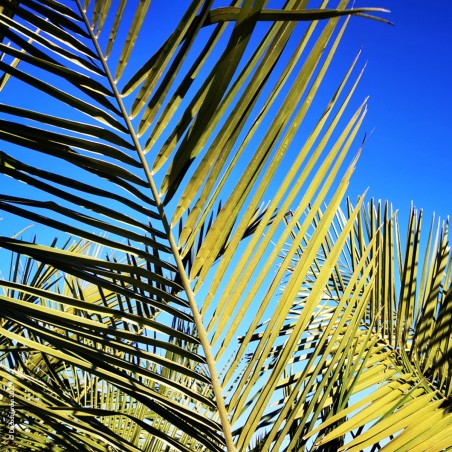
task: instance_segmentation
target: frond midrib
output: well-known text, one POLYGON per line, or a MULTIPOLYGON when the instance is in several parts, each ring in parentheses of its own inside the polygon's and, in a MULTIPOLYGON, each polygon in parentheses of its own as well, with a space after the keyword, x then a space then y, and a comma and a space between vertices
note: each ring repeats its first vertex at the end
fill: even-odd
POLYGON ((147 181, 160 216, 161 221, 167 236, 170 246, 171 253, 175 259, 181 282, 186 294, 197 330, 198 336, 205 355, 207 365, 209 369, 211 382, 215 396, 215 400, 222 427, 226 445, 229 451, 235 450, 228 414, 224 401, 223 395, 223 391, 217 371, 216 364, 206 330, 203 323, 202 317, 196 303, 195 297, 176 242, 174 237, 155 183, 144 153, 112 75, 106 60, 103 56, 101 49, 84 10, 79 0, 75 0, 86 26, 89 31, 90 37, 94 46, 122 115, 140 161, 147 181))

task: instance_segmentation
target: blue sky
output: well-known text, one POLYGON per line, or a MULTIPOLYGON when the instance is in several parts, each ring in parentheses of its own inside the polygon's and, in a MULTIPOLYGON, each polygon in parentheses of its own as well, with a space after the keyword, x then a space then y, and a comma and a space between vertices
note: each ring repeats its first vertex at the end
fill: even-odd
MULTIPOLYGON (((427 218, 434 212, 443 218, 452 213, 452 201, 450 195, 450 175, 452 168, 452 144, 448 136, 452 128, 452 26, 452 1, 442 0, 435 2, 434 9, 426 7, 421 0, 402 2, 383 0, 360 0, 355 6, 379 6, 392 10, 386 17, 393 22, 394 26, 360 18, 353 18, 342 44, 342 52, 337 58, 344 58, 345 64, 350 63, 359 48, 363 44, 362 61, 368 62, 365 74, 355 97, 359 103, 365 96, 370 95, 369 111, 363 127, 363 133, 373 131, 366 144, 350 186, 349 195, 354 199, 369 186, 368 201, 371 197, 391 201, 402 217, 407 216, 412 200, 418 208, 423 208, 427 218)), ((164 0, 154 0, 152 7, 167 9, 169 4, 164 0)), ((166 36, 169 26, 162 26, 160 31, 166 36)), ((172 17, 171 12, 165 11, 165 17, 172 17)), ((355 148, 360 144, 358 138, 355 148)))
POLYGON ((433 212, 444 218, 452 213, 451 181, 452 165, 452 142, 450 137, 452 129, 452 1, 443 0, 427 3, 420 0, 401 2, 380 0, 371 2, 360 2, 359 6, 381 6, 392 10, 387 17, 396 25, 388 26, 377 22, 354 20, 347 36, 348 45, 353 46, 361 39, 363 43, 363 56, 368 62, 366 72, 361 84, 361 93, 370 95, 369 110, 364 127, 366 131, 374 130, 366 145, 350 187, 350 194, 355 196, 369 185, 368 197, 390 200, 403 217, 407 215, 412 200, 418 208, 423 208, 427 220, 433 212))
MULTIPOLYGON (((367 66, 355 99, 359 104, 365 96, 370 96, 368 113, 355 145, 355 151, 364 132, 371 133, 367 141, 350 185, 349 194, 353 200, 368 187, 367 201, 372 197, 392 202, 394 209, 398 209, 401 221, 407 217, 412 201, 417 208, 422 208, 428 224, 433 213, 443 219, 452 213, 452 204, 450 176, 452 172, 452 142, 449 138, 452 128, 452 2, 448 0, 439 0, 429 4, 421 0, 400 1, 388 0, 356 0, 355 7, 374 6, 388 9, 391 13, 379 15, 393 22, 393 26, 361 18, 352 18, 337 56, 343 64, 348 65, 362 45, 362 65, 367 60, 367 66)), ((165 1, 154 0, 154 7, 166 9, 165 1)), ((312 0, 310 7, 315 7, 318 2, 312 0)), ((330 2, 333 8, 337 2, 330 2)))

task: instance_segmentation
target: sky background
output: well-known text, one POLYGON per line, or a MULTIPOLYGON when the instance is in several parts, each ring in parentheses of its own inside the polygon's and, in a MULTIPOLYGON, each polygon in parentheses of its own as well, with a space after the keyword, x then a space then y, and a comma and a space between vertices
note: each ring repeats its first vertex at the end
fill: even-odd
MULTIPOLYGON (((362 132, 372 132, 366 143, 350 186, 349 195, 353 200, 368 187, 367 201, 371 198, 389 200, 402 218, 407 217, 412 200, 417 208, 423 208, 426 218, 430 218, 434 212, 443 219, 452 213, 452 198, 450 194, 452 166, 452 142, 450 138, 452 130, 452 0, 441 0, 434 2, 434 7, 426 7, 423 1, 358 0, 355 6, 377 6, 391 9, 390 13, 383 16, 392 21, 394 26, 361 18, 353 18, 341 44, 341 54, 348 65, 362 44, 363 48, 361 60, 367 62, 367 67, 355 97, 359 103, 365 96, 370 95, 369 110, 362 128, 362 132)), ((171 4, 166 0, 153 0, 150 10, 167 9, 165 17, 174 17, 171 4)), ((169 31, 166 23, 161 28, 162 39, 169 31)), ((355 151, 359 145, 360 135, 355 144, 355 151)), ((22 95, 16 91, 13 96, 22 95)))
POLYGON ((363 56, 369 62, 360 87, 361 93, 370 95, 368 114, 363 128, 372 134, 366 144, 350 187, 350 195, 356 196, 369 185, 368 197, 390 200, 401 216, 407 217, 411 201, 419 208, 423 208, 426 220, 434 212, 444 218, 452 213, 451 181, 452 165, 452 25, 452 1, 442 0, 429 3, 420 0, 402 1, 377 1, 358 2, 357 6, 380 6, 392 10, 387 16, 395 25, 389 26, 374 21, 358 22, 365 19, 354 19, 346 39, 347 46, 355 46, 361 39, 363 44, 363 56))
MULTIPOLYGON (((378 15, 392 21, 394 26, 358 17, 352 18, 336 58, 343 58, 347 67, 362 45, 362 64, 367 61, 365 74, 354 97, 358 102, 370 95, 368 113, 362 128, 362 134, 358 136, 352 153, 357 149, 364 132, 369 135, 351 182, 348 194, 354 200, 369 187, 366 199, 389 200, 399 212, 399 219, 407 218, 412 203, 424 212, 424 218, 429 220, 434 212, 443 219, 452 213, 451 179, 452 167, 452 66, 452 0, 439 0, 430 3, 420 0, 401 1, 389 0, 357 0, 354 7, 380 7, 388 9, 391 13, 378 15)), ((169 4, 166 0, 154 0, 151 8, 167 10, 169 4)), ((319 2, 313 1, 308 7, 313 8, 319 2)), ((174 11, 164 16, 168 18, 174 16, 174 11)), ((329 7, 335 7, 337 2, 332 1, 329 7)), ((340 80, 341 72, 336 79, 340 80)))
MULTIPOLYGON (((388 200, 399 213, 399 218, 403 224, 407 217, 412 203, 424 212, 425 230, 433 214, 444 219, 452 213, 451 179, 452 169, 452 41, 452 0, 439 0, 430 3, 420 0, 401 1, 389 0, 357 0, 354 7, 382 7, 391 11, 387 14, 377 14, 393 22, 394 26, 358 17, 352 18, 336 57, 345 61, 346 68, 362 45, 361 65, 367 61, 366 70, 354 98, 359 104, 366 96, 370 96, 368 113, 351 153, 355 153, 365 132, 369 135, 351 182, 348 194, 354 200, 368 188, 366 199, 388 200)), ((154 0, 150 7, 165 9, 165 17, 171 18, 174 12, 168 14, 169 3, 164 0, 154 0)), ((308 6, 312 8, 319 2, 314 1, 308 6)), ((336 80, 340 80, 342 72, 337 74, 336 80)), ((335 7, 337 3, 332 1, 330 7, 335 7)))

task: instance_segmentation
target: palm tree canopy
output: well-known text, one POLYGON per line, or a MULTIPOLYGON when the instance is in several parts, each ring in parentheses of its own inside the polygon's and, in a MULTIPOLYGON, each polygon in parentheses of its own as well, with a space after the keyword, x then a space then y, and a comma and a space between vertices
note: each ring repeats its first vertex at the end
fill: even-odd
POLYGON ((421 248, 421 214, 412 209, 405 243, 389 204, 342 203, 357 157, 347 157, 366 113, 366 101, 356 106, 351 99, 361 75, 355 58, 331 91, 327 76, 339 44, 352 16, 383 20, 378 8, 352 8, 343 0, 331 9, 326 1, 310 7, 306 0, 288 0, 273 7, 263 0, 220 3, 207 0, 178 3, 166 18, 175 24, 161 36, 162 12, 149 1, 110 1, 0 0, 0 67, 1 211, 44 226, 45 238, 2 234, 0 246, 11 253, 10 272, 0 280, 0 369, 3 422, 0 432, 18 450, 209 450, 299 450, 315 448, 356 450, 386 445, 392 450, 441 450, 450 446, 451 326, 450 254, 447 221, 432 229, 425 248, 421 248), (50 232, 60 239, 47 239, 50 232))

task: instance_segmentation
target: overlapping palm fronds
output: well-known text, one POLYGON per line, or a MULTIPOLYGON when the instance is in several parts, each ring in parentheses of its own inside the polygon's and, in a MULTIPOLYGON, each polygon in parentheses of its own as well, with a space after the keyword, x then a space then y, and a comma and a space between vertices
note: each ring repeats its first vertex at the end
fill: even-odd
MULTIPOLYGON (((311 269, 311 279, 301 291, 281 334, 288 336, 299 317, 304 314, 324 269, 344 231, 351 216, 358 216, 355 225, 350 231, 340 257, 334 259, 335 265, 329 281, 313 311, 308 327, 304 329, 286 376, 278 386, 286 395, 276 403, 273 415, 263 422, 268 432, 261 444, 272 444, 277 449, 290 434, 289 449, 324 448, 331 450, 362 450, 380 448, 391 450, 442 450, 449 449, 452 424, 450 405, 452 371, 450 367, 451 345, 450 299, 451 287, 451 256, 448 238, 448 221, 432 221, 429 237, 421 241, 422 213, 413 208, 410 213, 406 240, 401 233, 397 215, 393 214, 389 205, 370 203, 366 208, 354 209, 349 202, 347 214, 339 210, 329 236, 311 269), (282 416, 287 423, 284 431, 278 421, 282 416)), ((303 256, 308 242, 300 246, 299 256, 303 256)), ((281 347, 274 350, 274 362, 280 356, 281 347)), ((319 210, 316 222, 324 215, 319 210)), ((299 257, 294 258, 295 267, 299 257)))
MULTIPOLYGON (((425 271, 422 303, 412 312, 410 253, 399 283, 408 289, 394 305, 380 294, 393 291, 384 280, 390 246, 381 246, 384 219, 362 214, 362 198, 337 229, 335 220, 356 160, 346 159, 367 110, 365 101, 344 121, 344 115, 359 79, 354 60, 325 105, 313 110, 325 78, 350 17, 378 14, 376 9, 348 9, 346 0, 329 9, 327 1, 309 8, 305 0, 290 0, 271 10, 264 1, 233 1, 229 6, 200 0, 178 4, 166 19, 177 19, 160 42, 150 32, 163 21, 149 0, 131 4, 124 1, 0 1, 1 70, 0 130, 1 210, 8 216, 43 225, 45 231, 77 239, 64 245, 2 234, 0 247, 13 253, 10 275, 0 281, 1 389, 4 421, 8 421, 8 384, 14 385, 14 434, 1 430, 17 450, 229 450, 253 448, 258 441, 262 450, 305 447, 322 442, 344 443, 344 432, 360 429, 344 411, 358 387, 371 387, 367 363, 380 359, 385 367, 399 352, 412 366, 410 379, 422 374, 429 383, 412 384, 436 401, 449 385, 448 368, 448 266, 443 235, 438 269, 425 271), (351 267, 341 265, 345 250, 349 250, 351 267), (406 325, 416 325, 416 338, 411 341, 406 325), (428 320, 436 314, 439 327, 428 320), (426 393, 433 384, 438 393, 426 393)), ((440 403, 431 416, 445 412, 440 403)))

